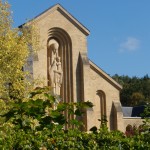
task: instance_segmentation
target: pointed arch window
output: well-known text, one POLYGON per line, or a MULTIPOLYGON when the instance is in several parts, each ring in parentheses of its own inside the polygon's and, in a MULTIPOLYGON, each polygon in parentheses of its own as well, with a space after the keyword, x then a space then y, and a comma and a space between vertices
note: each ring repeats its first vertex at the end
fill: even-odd
POLYGON ((100 101, 100 108, 101 120, 104 119, 106 119, 107 114, 106 113, 106 97, 105 93, 101 90, 98 90, 97 93, 98 97, 99 95, 100 101))

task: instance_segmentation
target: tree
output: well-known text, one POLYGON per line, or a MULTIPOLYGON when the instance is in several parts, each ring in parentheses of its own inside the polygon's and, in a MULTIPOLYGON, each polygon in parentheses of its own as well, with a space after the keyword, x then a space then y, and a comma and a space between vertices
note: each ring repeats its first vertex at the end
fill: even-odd
POLYGON ((13 21, 11 16, 10 5, 6 2, 2 2, 2 0, 0 0, 0 98, 3 99, 15 99, 16 95, 18 97, 22 97, 27 89, 27 88, 29 82, 25 82, 27 74, 27 72, 24 72, 22 69, 25 64, 30 53, 32 47, 32 51, 36 50, 37 46, 36 47, 37 41, 37 36, 34 34, 35 32, 32 25, 26 25, 22 28, 12 28, 12 25, 13 21))
POLYGON ((132 77, 133 78, 126 76, 120 76, 116 74, 117 75, 112 76, 113 79, 117 81, 117 82, 123 86, 123 89, 121 90, 120 97, 121 102, 123 106, 133 106, 138 105, 145 104, 150 102, 150 79, 148 75, 146 75, 142 78, 132 77))
POLYGON ((133 106, 134 104, 134 106, 139 104, 144 101, 144 95, 143 94, 138 92, 134 92, 133 94, 132 92, 131 98, 131 102, 133 106))
MULTIPOLYGON (((48 149, 53 149, 53 147, 58 147, 59 149, 63 149, 62 147, 66 147, 65 149, 69 148, 70 143, 74 145, 74 140, 81 132, 79 129, 83 124, 82 122, 76 119, 72 119, 68 120, 66 116, 64 115, 66 111, 71 114, 78 118, 83 115, 85 109, 93 107, 92 103, 88 101, 87 102, 73 103, 57 103, 57 98, 52 95, 49 87, 42 88, 38 87, 31 92, 28 97, 25 101, 9 101, 10 108, 5 112, 0 112, 0 116, 3 120, 3 122, 0 122, 0 149, 41 149, 39 148, 47 145, 48 149), (69 129, 65 130, 65 125, 72 125, 73 129, 69 129), (64 141, 67 137, 67 144, 64 144, 64 141), (51 141, 54 141, 53 144, 51 144, 51 141)), ((75 146, 78 146, 78 141, 75 146)))

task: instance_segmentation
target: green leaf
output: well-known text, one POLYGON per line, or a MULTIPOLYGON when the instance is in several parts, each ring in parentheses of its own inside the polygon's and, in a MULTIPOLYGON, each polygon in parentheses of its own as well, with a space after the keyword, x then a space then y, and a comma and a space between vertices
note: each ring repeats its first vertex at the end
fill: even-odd
POLYGON ((50 114, 50 115, 52 118, 56 118, 60 116, 62 114, 60 112, 56 110, 52 110, 50 114))
POLYGON ((65 103, 59 103, 57 107, 57 111, 63 111, 67 109, 67 104, 65 103))
POLYGON ((74 114, 78 116, 81 116, 84 112, 79 109, 76 109, 74 114))
POLYGON ((92 102, 88 101, 86 102, 84 102, 83 107, 86 108, 92 108, 94 106, 92 102))

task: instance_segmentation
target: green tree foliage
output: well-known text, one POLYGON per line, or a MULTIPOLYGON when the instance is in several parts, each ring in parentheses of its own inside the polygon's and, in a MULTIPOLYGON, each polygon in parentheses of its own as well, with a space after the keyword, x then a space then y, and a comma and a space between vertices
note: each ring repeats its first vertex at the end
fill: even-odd
POLYGON ((145 109, 142 115, 142 117, 146 120, 143 121, 144 125, 144 131, 148 132, 149 134, 150 130, 150 104, 148 104, 145 109))
POLYGON ((37 50, 37 36, 35 35, 34 26, 28 25, 27 25, 20 29, 18 28, 12 28, 12 23, 13 23, 9 4, 6 2, 2 2, 2 0, 0 0, 0 98, 6 99, 11 98, 13 98, 17 96, 23 96, 27 90, 27 86, 29 85, 27 81, 25 82, 26 77, 28 72, 24 72, 23 73, 22 68, 25 64, 30 53, 32 46, 32 51, 37 50))
MULTIPOLYGON (((69 131, 70 137, 69 142, 70 140, 70 146, 73 144, 74 136, 78 134, 79 130, 78 129, 83 126, 82 122, 74 118, 83 115, 83 109, 93 107, 93 104, 89 102, 71 103, 57 103, 57 98, 51 95, 49 87, 43 88, 37 88, 29 94, 28 98, 21 100, 19 99, 15 101, 11 101, 5 105, 10 105, 7 111, 1 113, 1 117, 4 118, 3 123, 1 119, 0 132, 0 149, 11 149, 9 148, 18 149, 37 149, 45 145, 45 141, 48 146, 48 138, 50 141, 55 143, 55 140, 58 140, 56 145, 54 144, 53 146, 49 145, 50 148, 55 147, 62 147, 67 148, 69 143, 65 144, 64 138, 68 138, 65 130, 64 129, 67 124, 72 125, 73 129, 69 131), (64 114, 66 111, 70 114, 76 116, 69 121, 64 114), (36 136, 40 136, 37 139, 36 136), (59 141, 62 142, 63 143, 59 143, 59 141)), ((4 103, 1 107, 5 108, 4 103)))
POLYGON ((141 105, 145 104, 150 103, 150 79, 148 75, 146 75, 142 78, 132 77, 132 78, 128 76, 120 76, 116 74, 117 75, 112 76, 113 80, 114 79, 123 86, 123 89, 121 90, 121 94, 120 96, 121 102, 123 106, 134 106, 141 105))
MULTIPOLYGON (((8 3, 4 3, 0 0, 0 98, 0 149, 5 150, 49 150, 95 150, 105 150, 103 149, 113 150, 122 149, 127 150, 131 149, 142 150, 150 150, 150 142, 149 125, 147 119, 145 122, 146 130, 139 134, 138 133, 128 137, 123 133, 119 131, 109 131, 104 122, 107 120, 101 120, 102 122, 100 129, 92 128, 90 132, 83 132, 79 130, 83 124, 75 118, 83 115, 87 108, 94 106, 91 102, 71 103, 57 103, 59 98, 52 95, 49 88, 37 88, 32 92, 24 94, 25 90, 27 90, 26 74, 22 72, 22 68, 30 52, 36 48, 37 37, 35 37, 31 26, 25 26, 21 29, 12 29, 11 24, 12 22, 8 3), (72 119, 68 120, 65 112, 73 116, 72 119), (69 124, 73 125, 65 131, 64 127, 69 124), (13 98, 16 101, 5 101, 9 98, 13 98)), ((149 99, 149 93, 138 91, 143 94, 145 98, 149 99)), ((118 75, 118 81, 126 84, 118 75)), ((145 77, 143 79, 146 84, 149 78, 145 77)), ((130 78, 126 77, 126 80, 130 83, 130 78)), ((137 93, 138 96, 133 96, 134 98, 140 97, 137 93)), ((149 89, 149 85, 147 83, 147 89, 149 89)), ((149 106, 146 111, 149 111, 149 106)), ((135 79, 137 83, 136 77, 135 79)))
POLYGON ((45 128, 50 129, 52 130, 56 123, 61 129, 66 124, 71 124, 73 125, 77 123, 77 124, 80 122, 75 122, 75 120, 73 119, 68 121, 65 117, 64 113, 67 109, 68 113, 69 114, 79 116, 81 116, 83 113, 82 109, 87 109, 85 108, 93 107, 93 104, 89 102, 73 103, 61 103, 61 102, 57 104, 57 97, 52 96, 50 90, 48 87, 42 88, 39 87, 29 94, 28 98, 26 98, 22 100, 18 100, 14 102, 10 102, 11 106, 8 112, 3 115, 2 116, 6 118, 6 122, 9 121, 13 124, 19 129, 29 129, 29 130, 37 128, 37 130, 42 130, 45 128))
MULTIPOLYGON (((64 126, 69 123, 67 119, 64 114, 65 111, 67 111, 75 116, 82 116, 83 113, 82 110, 93 106, 91 102, 73 103, 69 104, 65 103, 60 103, 56 105, 57 99, 50 94, 49 88, 38 88, 30 93, 29 97, 21 101, 9 101, 10 108, 0 116, 4 118, 4 122, 0 124, 0 148, 5 150, 9 149, 22 150, 30 150, 34 149, 49 150, 76 150, 74 149, 83 150, 104 150, 102 149, 115 150, 120 149, 127 150, 131 149, 142 150, 140 149, 146 150, 150 149, 150 135, 147 129, 141 133, 135 132, 131 136, 127 136, 123 133, 119 131, 109 131, 106 125, 104 120, 99 129, 90 130, 92 132, 84 132, 79 130, 79 128, 82 124, 78 121, 75 122, 70 120, 70 123, 73 123, 74 128, 69 128, 65 130, 64 126)), ((150 128, 149 127, 146 120, 146 129, 150 128)))
POLYGON ((132 92, 131 99, 131 103, 134 107, 135 106, 139 104, 141 103, 139 102, 141 102, 145 99, 143 94, 138 92, 134 92, 133 94, 132 92))

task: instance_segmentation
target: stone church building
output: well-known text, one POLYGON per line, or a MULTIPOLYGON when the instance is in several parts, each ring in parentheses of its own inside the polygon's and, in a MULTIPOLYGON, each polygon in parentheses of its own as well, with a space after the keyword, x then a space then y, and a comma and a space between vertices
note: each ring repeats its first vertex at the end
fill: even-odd
POLYGON ((60 96, 64 102, 90 101, 94 104, 94 108, 88 109, 83 119, 87 130, 94 126, 100 127, 100 122, 97 120, 100 119, 104 116, 107 116, 107 125, 110 130, 114 130, 117 129, 123 131, 125 130, 125 119, 123 116, 120 100, 120 90, 123 88, 106 73, 90 60, 87 55, 88 48, 87 47, 87 37, 90 33, 88 29, 69 13, 59 4, 57 4, 50 8, 33 19, 39 30, 40 37, 40 41, 41 49, 37 53, 37 58, 35 59, 29 60, 32 65, 32 72, 34 79, 38 78, 45 79, 45 85, 50 85, 52 88, 54 93, 60 96))

